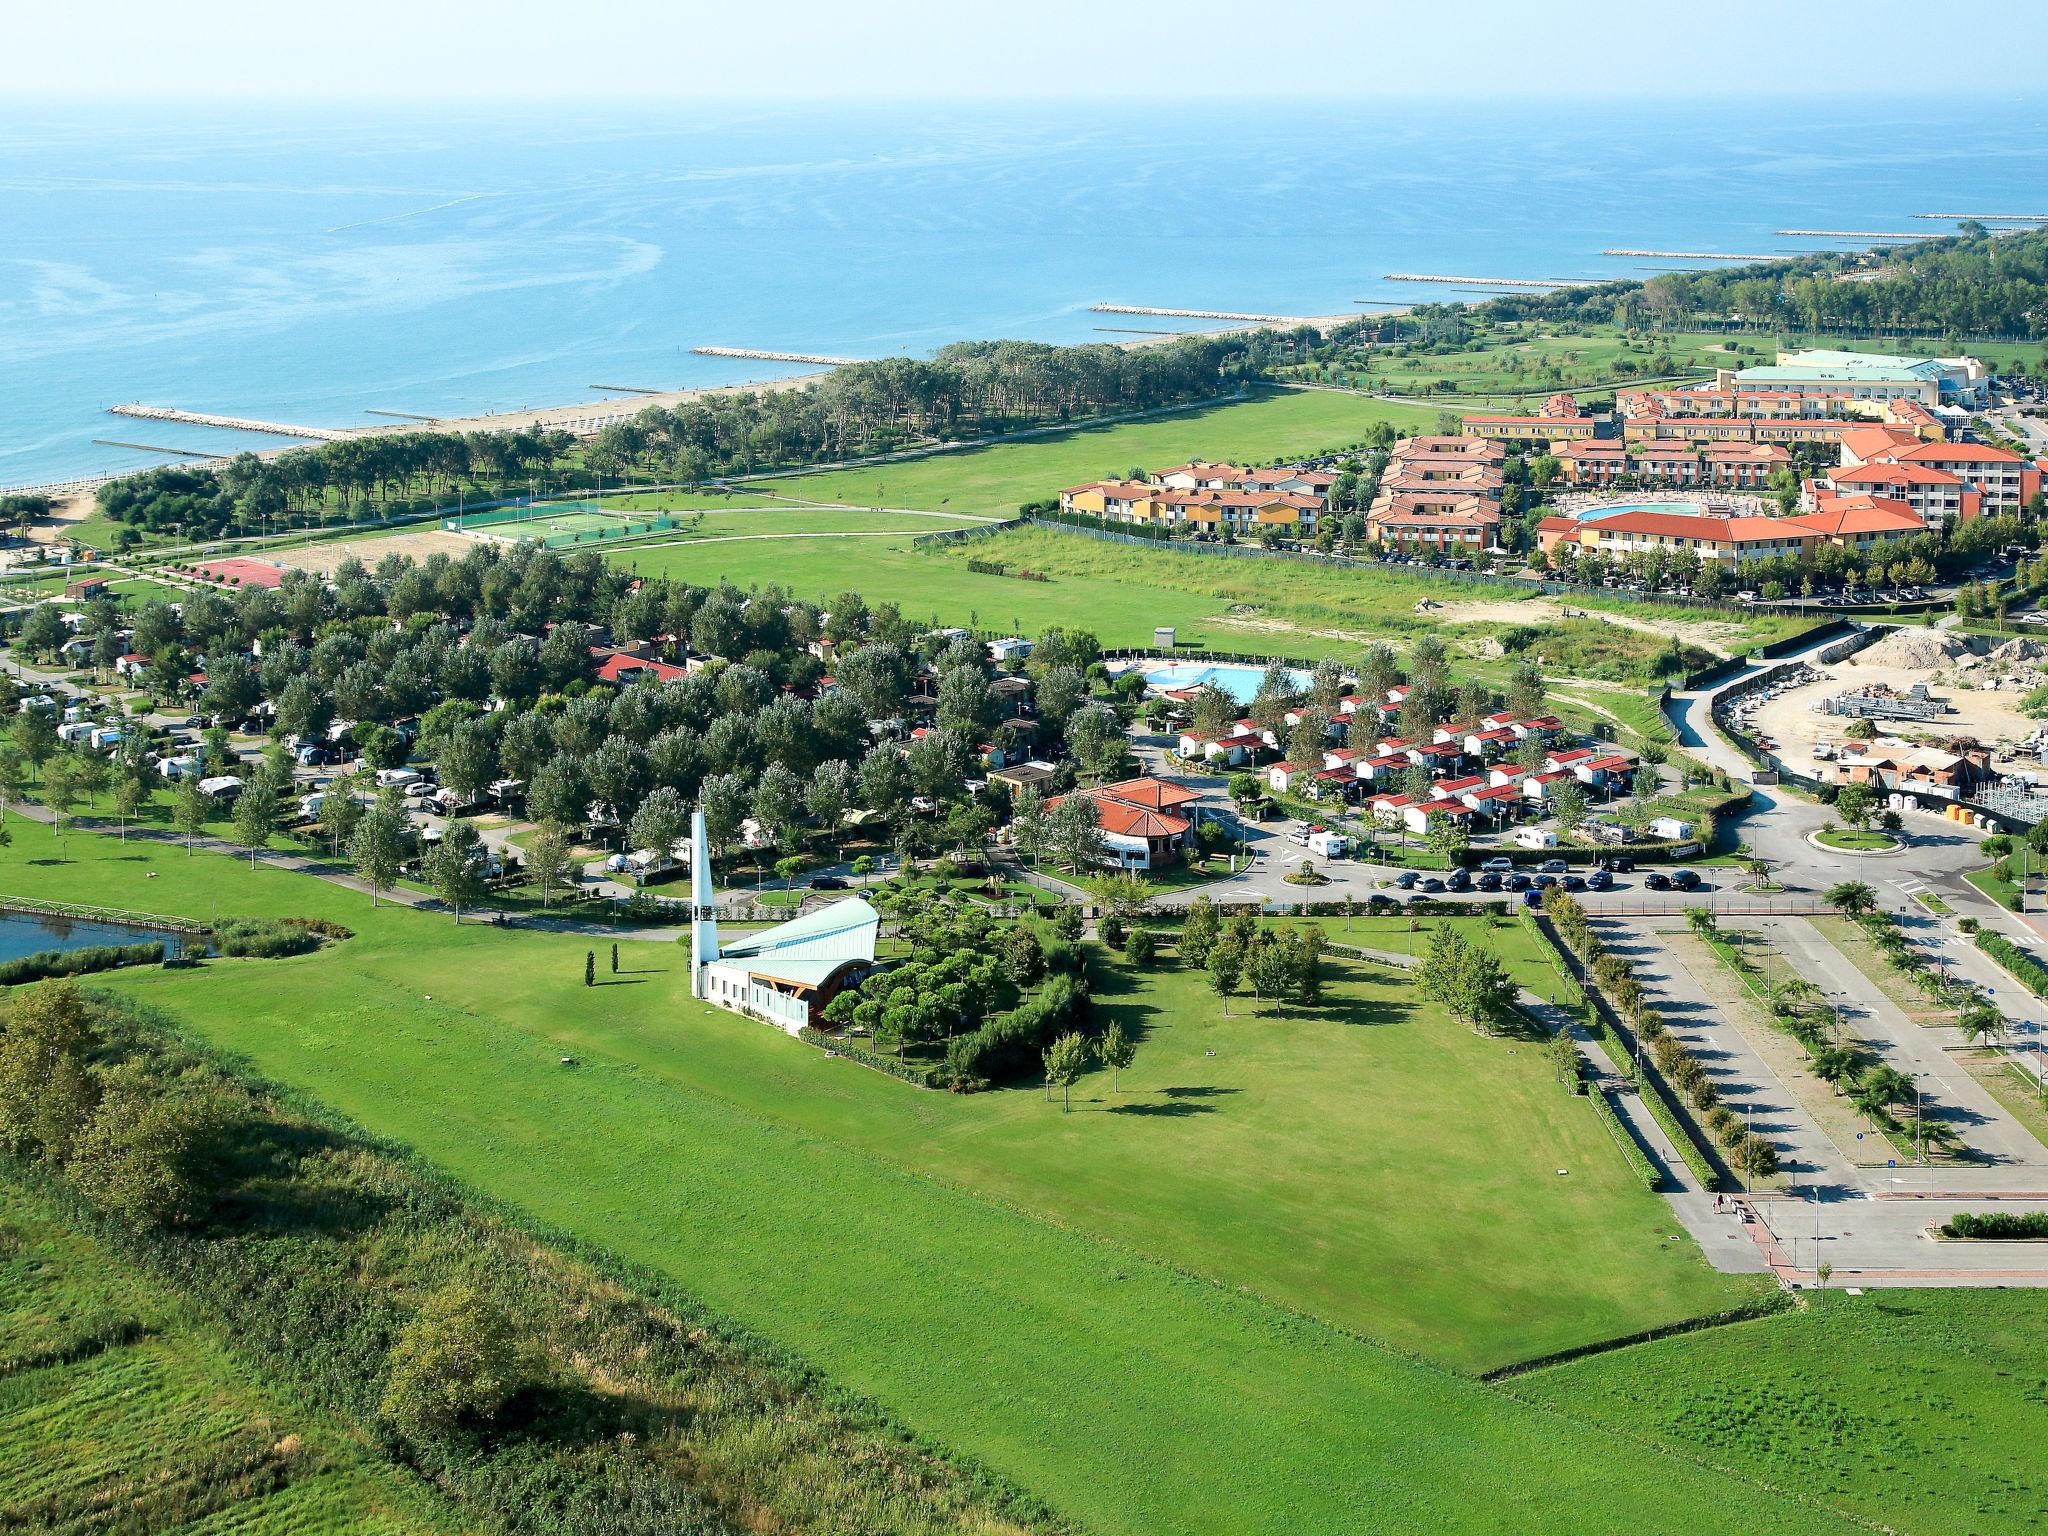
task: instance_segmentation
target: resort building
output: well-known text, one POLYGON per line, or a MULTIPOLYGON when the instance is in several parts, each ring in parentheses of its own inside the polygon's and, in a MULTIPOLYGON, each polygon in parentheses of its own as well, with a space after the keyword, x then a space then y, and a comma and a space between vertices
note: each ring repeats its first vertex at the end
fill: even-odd
POLYGON ((1797 520, 1742 515, 1724 516, 1675 509, 1667 511, 1631 508, 1604 516, 1572 522, 1568 530, 1547 527, 1561 519, 1544 519, 1538 526, 1539 545, 1548 553, 1567 543, 1613 558, 1654 551, 1687 552, 1731 566, 1771 558, 1796 557, 1822 540, 1820 531, 1798 525, 1797 520))
POLYGON ((2043 487, 2041 465, 2008 450, 1984 444, 1926 440, 1907 436, 1899 429, 1865 427, 1842 437, 1840 466, 1807 487, 1807 503, 1817 506, 1820 493, 1862 494, 1902 501, 1929 523, 1945 525, 1983 515, 2017 515, 2043 487))
MULTIPOLYGON (((1126 870, 1154 869, 1178 861, 1192 841, 1197 812, 1179 813, 1200 800, 1200 792, 1161 778, 1145 776, 1075 793, 1095 802, 1104 843, 1103 863, 1126 870)), ((1047 812, 1056 809, 1067 797, 1059 797, 1047 802, 1047 812)))
POLYGON ((1501 515, 1497 501, 1479 495, 1435 492, 1420 494, 1381 494, 1365 515, 1368 537, 1375 543, 1467 556, 1496 547, 1501 515))
POLYGON ((1743 394, 1814 395, 1876 401, 1911 400, 1929 408, 1944 404, 1979 406, 1988 398, 1989 371, 1979 359, 1964 357, 1942 359, 1818 349, 1780 354, 1776 365, 1719 371, 1715 385, 1743 394))
POLYGON ((1554 416, 1469 415, 1462 418, 1462 430, 1465 436, 1497 441, 1556 442, 1594 438, 1599 420, 1591 415, 1554 416))
POLYGON ((700 808, 693 814, 690 853, 692 868, 692 996, 726 1010, 762 1020, 792 1034, 815 1024, 833 997, 875 973, 880 916, 863 898, 848 897, 769 929, 747 933, 721 945, 717 925, 704 814, 700 808))
POLYGON ((1817 510, 1783 521, 1818 532, 1827 542, 1860 552, 1890 542, 1926 533, 1926 523, 1903 501, 1863 494, 1849 495, 1824 492, 1816 496, 1817 510))

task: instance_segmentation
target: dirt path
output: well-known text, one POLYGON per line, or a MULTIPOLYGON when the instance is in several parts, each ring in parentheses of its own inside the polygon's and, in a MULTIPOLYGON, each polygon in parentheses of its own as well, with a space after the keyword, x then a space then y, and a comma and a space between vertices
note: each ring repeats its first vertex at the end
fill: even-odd
POLYGON ((1741 637, 1741 626, 1717 621, 1695 621, 1660 623, 1604 609, 1577 609, 1547 598, 1534 600, 1478 599, 1440 601, 1431 611, 1440 624, 1455 625, 1478 623, 1529 624, 1560 621, 1571 616, 1587 618, 1667 639, 1674 637, 1685 643, 1696 645, 1722 658, 1732 654, 1730 641, 1741 637))

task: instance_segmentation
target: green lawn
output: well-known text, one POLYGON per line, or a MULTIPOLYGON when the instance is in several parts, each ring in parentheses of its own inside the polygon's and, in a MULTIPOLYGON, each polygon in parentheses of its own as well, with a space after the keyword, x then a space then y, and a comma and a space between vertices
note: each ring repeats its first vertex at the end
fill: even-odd
POLYGON ((866 507, 906 507, 1011 516, 1022 503, 1053 495, 1063 486, 1128 473, 1136 465, 1155 471, 1194 458, 1260 462, 1345 448, 1364 442, 1375 422, 1387 421, 1404 434, 1432 430, 1437 412, 1325 391, 1261 389, 1249 400, 1114 425, 1082 428, 1038 438, 940 454, 861 469, 775 477, 746 482, 743 488, 866 507))
POLYGON ((393 1536, 464 1529, 425 1488, 363 1458, 343 1431, 272 1395, 187 1317, 178 1301, 111 1250, 68 1228, 52 1208, 9 1175, 0 1175, 0 1528, 37 1531, 238 1532, 269 1536, 311 1531, 393 1536))
POLYGON ((0 860, 0 888, 170 912, 271 911, 338 917, 358 936, 311 957, 120 973, 107 983, 168 1007, 206 1035, 541 1219, 674 1276, 716 1308, 801 1352, 836 1382, 874 1397, 914 1428, 986 1461, 1102 1531, 1352 1530, 1368 1504, 1389 1527, 1476 1530, 1553 1528, 1563 1507, 1581 1531, 1677 1528, 1709 1519, 1776 1531, 1841 1530, 1834 1520, 1702 1467, 1656 1456, 1359 1337, 1366 1331, 1473 1366, 1738 1299, 1749 1285, 1712 1276, 1656 1203, 1631 1185, 1603 1129, 1553 1084, 1537 1047, 1476 1038, 1421 1006, 1393 973, 1350 967, 1329 1008, 1312 1017, 1223 1016, 1185 976, 1111 982, 1104 1001, 1147 1035, 1114 1111, 1098 1073, 1068 1117, 1027 1089, 967 1098, 920 1092, 686 1000, 677 947, 633 944, 602 993, 581 988, 584 939, 505 932, 387 908, 322 883, 209 855, 105 842, 58 863, 46 832, 18 821, 0 860))
MULTIPOLYGON (((1691 1457, 1703 1455, 1759 1481, 1795 1490, 1893 1530, 1936 1536, 2036 1530, 2044 1489, 2034 1454, 2048 1364, 2048 1292, 1884 1290, 1856 1297, 1835 1293, 1809 1298, 1806 1310, 1585 1359, 1514 1380, 1514 1394, 1691 1457)), ((1713 1528, 1741 1528, 1724 1517, 1713 1528)))
POLYGON ((1899 840, 1891 834, 1882 830, 1841 827, 1829 827, 1816 834, 1816 841, 1825 846, 1848 851, 1865 852, 1892 850, 1900 846, 1899 840))
MULTIPOLYGON (((1251 654, 1332 655, 1351 660, 1374 638, 1404 643, 1425 632, 1443 633, 1469 671, 1505 676, 1514 658, 1499 654, 1500 637, 1521 626, 1494 612, 1467 622, 1414 610, 1419 597, 1508 605, 1524 594, 1512 584, 1476 589, 1365 568, 1324 567, 1112 544, 1074 533, 1032 528, 955 544, 911 548, 917 534, 852 541, 754 541, 621 549, 609 556, 637 572, 709 584, 728 579, 743 588, 778 582, 793 595, 828 603, 851 587, 870 602, 894 602, 909 619, 1036 632, 1052 626, 1088 628, 1107 646, 1150 646, 1155 626, 1173 626, 1182 644, 1251 654), (995 562, 1049 576, 1044 582, 968 569, 970 562, 995 562)), ((1589 618, 1532 617, 1543 637, 1528 648, 1553 673, 1646 684, 1666 641, 1659 634, 1589 618)), ((1587 597, 1573 606, 1665 625, 1711 622, 1722 639, 1749 646, 1791 634, 1799 625, 1781 615, 1731 616, 1587 597)))

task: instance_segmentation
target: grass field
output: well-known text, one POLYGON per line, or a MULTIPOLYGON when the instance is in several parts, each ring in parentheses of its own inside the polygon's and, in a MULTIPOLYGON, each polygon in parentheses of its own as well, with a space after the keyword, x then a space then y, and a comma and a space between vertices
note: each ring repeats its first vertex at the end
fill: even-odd
POLYGON ((1042 499, 1073 483, 1127 474, 1135 465, 1157 470, 1192 458, 1261 462, 1346 448, 1363 442, 1376 422, 1387 421, 1403 434, 1432 430, 1437 412, 1325 391, 1260 389, 1250 400, 1103 427, 1088 427, 1034 439, 941 454, 859 469, 765 478, 746 485, 811 500, 880 508, 905 507, 1011 516, 1021 503, 1042 499))
POLYGON ((312 1531, 391 1536, 462 1529, 426 1490, 361 1457, 344 1433, 275 1398, 181 1313, 179 1302, 107 1249, 69 1228, 43 1200, 7 1175, 0 1175, 0 1528, 26 1531, 239 1532, 263 1536, 312 1531))
POLYGON ((1549 674, 1636 684, 1646 681, 1670 634, 1723 649, 1760 644, 1793 632, 1798 623, 1777 613, 1741 616, 1591 598, 1572 600, 1572 608, 1594 616, 1564 619, 1558 607, 1515 612, 1524 595, 1511 586, 1472 588, 1366 568, 1325 567, 1112 544, 1072 533, 1032 528, 945 546, 910 547, 917 534, 859 540, 857 549, 830 540, 732 542, 696 547, 655 543, 617 551, 610 558, 637 571, 709 584, 728 579, 744 589, 779 581, 791 594, 826 602, 851 588, 871 602, 893 602, 912 620, 1037 632, 1051 626, 1089 629, 1107 646, 1150 646, 1156 626, 1173 626, 1183 644, 1247 653, 1354 658, 1375 638, 1402 643, 1424 632, 1440 632, 1452 643, 1464 670, 1503 677, 1513 664, 1494 641, 1525 625, 1542 629, 1542 640, 1528 648, 1549 674), (970 570, 971 560, 1046 574, 1045 582, 970 570), (1449 611, 1414 612, 1423 595, 1443 601, 1449 611))
POLYGON ((636 944, 602 993, 581 988, 583 939, 503 932, 369 905, 351 892, 219 857, 110 845, 59 864, 42 830, 20 823, 0 860, 0 889, 140 904, 161 911, 266 910, 339 917, 358 937, 313 957, 122 973, 107 982, 170 1008, 206 1035, 535 1216, 663 1271, 939 1440, 977 1455, 1100 1531, 1350 1531, 1368 1504, 1388 1527, 1476 1530, 1544 1528, 1567 1506, 1579 1530, 1674 1528, 1707 1516, 1773 1531, 1841 1530, 1840 1523, 1702 1467, 1658 1457, 1271 1301, 1251 1281, 1428 1343, 1426 1317, 1455 1318, 1498 1358, 1603 1324, 1729 1301, 1742 1286, 1710 1276, 1649 1198, 1630 1191, 1605 1132, 1553 1084, 1536 1048, 1480 1039, 1419 1008, 1394 980, 1355 973, 1323 1015, 1298 1019, 1199 1010, 1171 971, 1105 999, 1149 1033, 1117 1111, 1095 1077, 1069 1117, 1028 1089, 965 1099, 919 1092, 682 998, 678 948, 636 944))
POLYGON ((2039 1529, 2043 1482, 2031 1454, 2048 1367, 2048 1294, 2035 1292, 1889 1290, 1857 1297, 1834 1293, 1809 1299, 1806 1310, 1587 1359, 1514 1380, 1514 1394, 1691 1456, 1703 1454, 1746 1475, 1798 1490, 1891 1529, 1940 1536, 2039 1529))

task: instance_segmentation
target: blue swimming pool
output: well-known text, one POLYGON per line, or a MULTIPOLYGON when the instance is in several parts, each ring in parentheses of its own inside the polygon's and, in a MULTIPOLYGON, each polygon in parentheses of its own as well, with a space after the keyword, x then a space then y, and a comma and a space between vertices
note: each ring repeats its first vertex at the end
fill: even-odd
POLYGON ((1626 512, 1652 512, 1683 516, 1702 516, 1706 509, 1702 504, 1690 502, 1657 502, 1653 503, 1626 503, 1588 508, 1572 514, 1578 521, 1597 521, 1626 512))
MULTIPOLYGON (((1144 671, 1148 683, 1155 687, 1181 689, 1210 685, 1219 688, 1240 704, 1249 704, 1257 694, 1264 670, 1260 667, 1240 664, 1181 663, 1159 663, 1145 666, 1144 671)), ((1291 674, 1295 687, 1305 688, 1309 681, 1308 674, 1298 671, 1291 674)))

